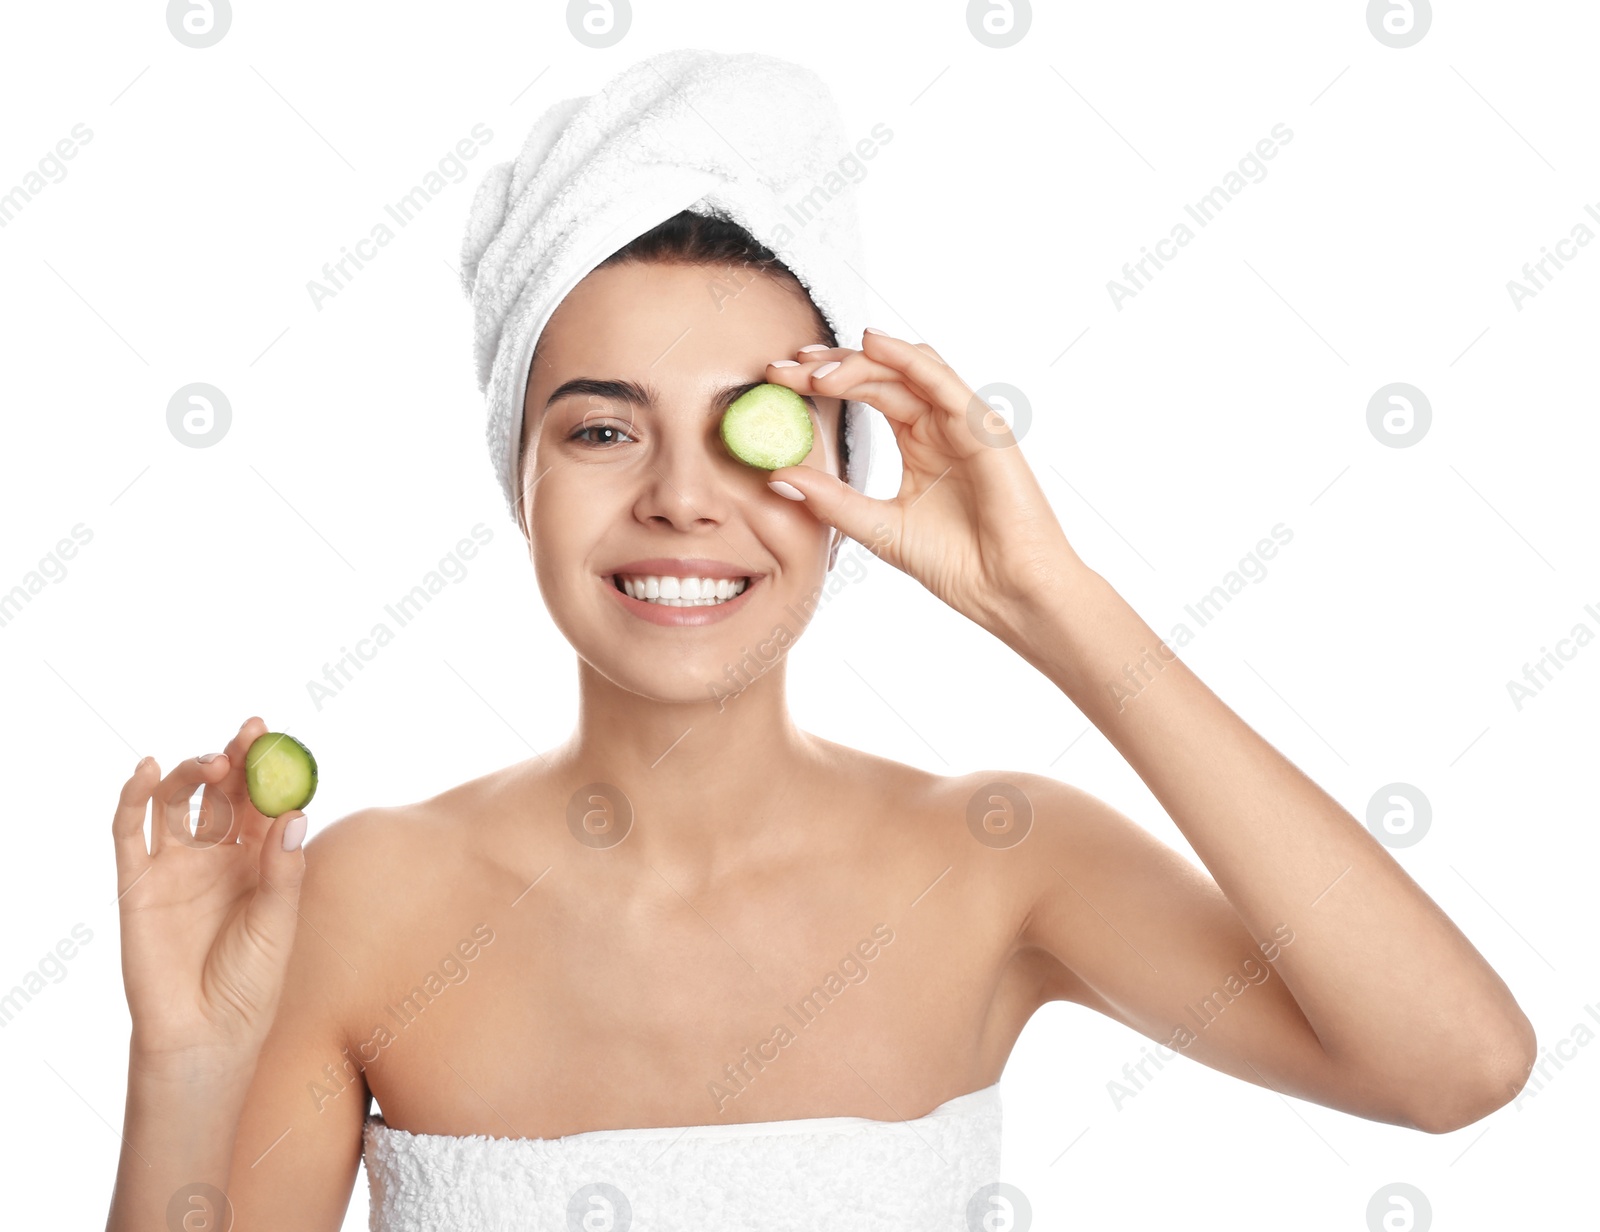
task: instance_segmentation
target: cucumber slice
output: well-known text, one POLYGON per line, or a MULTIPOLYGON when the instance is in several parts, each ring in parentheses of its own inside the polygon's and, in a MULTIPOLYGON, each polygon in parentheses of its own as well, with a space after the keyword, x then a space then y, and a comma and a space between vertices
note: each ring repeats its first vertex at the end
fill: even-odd
POLYGON ((812 450, 814 435, 809 407, 800 395, 786 386, 770 384, 757 385, 730 404, 721 421, 720 436, 734 457, 753 467, 770 470, 799 464, 812 450))
POLYGON ((254 806, 263 816, 276 817, 287 811, 304 808, 314 796, 318 779, 315 759, 305 745, 285 732, 267 732, 253 742, 247 752, 245 763, 248 793, 254 806))

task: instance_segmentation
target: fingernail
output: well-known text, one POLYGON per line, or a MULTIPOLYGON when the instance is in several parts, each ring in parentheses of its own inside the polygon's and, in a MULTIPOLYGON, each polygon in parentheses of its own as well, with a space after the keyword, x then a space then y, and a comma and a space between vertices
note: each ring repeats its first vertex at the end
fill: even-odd
POLYGON ((208 753, 203 755, 199 755, 196 759, 200 764, 208 763, 216 758, 219 755, 215 753, 208 753))
POLYGON ((774 367, 779 367, 798 366, 798 362, 786 359, 782 359, 777 361, 773 361, 769 366, 774 367))
POLYGON ((785 481, 769 481, 768 486, 779 495, 791 500, 801 501, 805 499, 804 493, 785 481))
POLYGON ((868 326, 869 327, 864 327, 864 332, 884 336, 888 336, 885 331, 868 326))
POLYGON ((800 353, 831 349, 824 344, 811 344, 798 349, 800 353))
POLYGON ((830 373, 839 367, 841 361, 832 361, 818 367, 812 374, 813 379, 822 377, 830 373))
POLYGON ((302 814, 287 822, 283 834, 283 851, 294 851, 299 847, 304 837, 307 825, 306 815, 302 814))

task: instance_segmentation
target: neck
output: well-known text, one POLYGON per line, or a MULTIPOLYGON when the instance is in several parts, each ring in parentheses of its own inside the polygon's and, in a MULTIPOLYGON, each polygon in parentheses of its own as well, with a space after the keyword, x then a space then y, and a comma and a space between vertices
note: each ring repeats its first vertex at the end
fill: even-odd
POLYGON ((824 760, 815 738, 797 728, 788 713, 783 661, 723 700, 667 701, 648 698, 619 687, 579 659, 579 718, 572 737, 548 758, 561 783, 577 801, 568 814, 594 838, 578 840, 616 849, 618 857, 705 880, 792 851, 803 838, 789 823, 794 811, 779 806, 818 793, 824 760))

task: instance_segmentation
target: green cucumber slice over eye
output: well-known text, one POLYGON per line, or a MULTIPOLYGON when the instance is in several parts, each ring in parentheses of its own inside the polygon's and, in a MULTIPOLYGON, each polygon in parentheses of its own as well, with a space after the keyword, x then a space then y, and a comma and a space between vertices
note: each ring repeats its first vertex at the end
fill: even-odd
POLYGON ((254 806, 262 815, 274 818, 290 810, 303 809, 311 800, 316 790, 318 778, 315 759, 305 745, 285 732, 267 732, 255 740, 247 751, 245 765, 248 794, 254 806))
POLYGON ((758 385, 736 399, 723 415, 720 426, 721 438, 731 453, 743 463, 769 471, 798 464, 811 452, 814 437, 810 408, 800 395, 786 386, 768 383, 758 385))

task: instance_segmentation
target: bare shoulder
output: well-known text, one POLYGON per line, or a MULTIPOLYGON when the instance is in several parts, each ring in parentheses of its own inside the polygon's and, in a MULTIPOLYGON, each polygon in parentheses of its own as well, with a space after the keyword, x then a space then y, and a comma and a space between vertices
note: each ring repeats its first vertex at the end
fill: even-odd
POLYGON ((327 905, 360 908, 372 905, 372 900, 392 895, 393 888, 422 866, 435 867, 437 861, 462 848, 460 838, 469 820, 493 813, 506 793, 508 780, 519 767, 510 767, 478 777, 421 800, 395 805, 365 807, 345 815, 321 829, 307 841, 307 889, 316 876, 327 905))
POLYGON ((299 911, 329 965, 382 977, 387 961, 427 936, 430 908, 461 885, 474 857, 476 830, 473 820, 491 810, 508 771, 498 771, 421 800, 396 805, 364 807, 347 814, 318 830, 306 842, 306 872, 299 911))
POLYGON ((358 809, 320 829, 306 841, 306 875, 302 893, 302 913, 317 922, 370 921, 398 896, 396 890, 414 882, 417 869, 425 862, 439 835, 441 815, 430 800, 396 806, 375 806, 358 809))
POLYGON ((1038 772, 1009 769, 989 769, 940 779, 934 787, 943 795, 943 811, 960 814, 968 839, 988 857, 983 862, 1004 900, 1018 914, 1016 949, 1033 954, 1043 975, 1042 999, 1075 1001, 1098 1009, 1108 1009, 1083 975, 1096 967, 1097 949, 1120 947, 1125 958, 1128 941, 1115 923, 1132 904, 1150 898, 1215 903, 1221 896, 1206 872, 1119 809, 1085 789, 1038 772))
POLYGON ((840 769, 842 788, 891 828, 896 841, 958 871, 968 886, 984 891, 984 901, 1014 920, 1019 937, 1037 900, 1046 891, 1051 863, 1063 845, 1070 845, 1069 834, 1099 802, 1087 793, 1037 773, 991 768, 953 775, 935 773, 867 752, 822 741, 828 755, 840 769), (1040 842, 1039 833, 1048 832, 1049 840, 1040 842))
POLYGON ((404 920, 407 899, 416 907, 408 888, 415 886, 422 845, 417 840, 419 824, 413 807, 371 807, 354 811, 321 828, 305 842, 306 871, 300 897, 295 944, 297 982, 335 1016, 342 1043, 354 1040, 357 1025, 369 1019, 368 1003, 376 993, 396 945, 395 924, 404 920))
POLYGON ((937 774, 893 759, 812 735, 811 740, 828 763, 831 774, 840 791, 887 825, 903 825, 909 833, 935 840, 943 835, 943 827, 928 824, 941 816, 949 816, 951 806, 967 776, 954 777, 937 774))
POLYGON ((476 788, 468 783, 466 796, 445 804, 442 797, 399 806, 360 808, 320 828, 305 844, 306 865, 291 953, 274 1022, 258 1059, 236 1138, 230 1198, 252 1226, 333 1226, 347 1207, 359 1166, 363 1120, 376 1093, 370 1081, 372 1024, 382 1023, 398 980, 415 981, 419 954, 432 966, 458 939, 440 936, 441 903, 474 880, 455 875, 471 858, 452 837, 472 828, 460 822, 476 788))
POLYGON ((1075 1001, 1117 1018, 1116 1008, 1097 990, 1112 987, 1104 973, 1135 955, 1138 969, 1155 971, 1149 956, 1169 937, 1197 929, 1202 917, 1213 923, 1232 913, 1206 869, 1160 839, 1124 811, 1079 786, 1033 772, 997 771, 971 777, 992 808, 990 826, 1014 856, 1005 860, 1004 875, 1026 910, 1019 943, 1052 958, 1047 999, 1075 1001))
POLYGON ((867 801, 875 797, 893 803, 884 813, 886 820, 897 820, 931 841, 973 841, 990 850, 1003 850, 1021 841, 1041 810, 1054 817, 1081 803, 1094 803, 1094 798, 1040 774, 1009 770, 981 770, 955 775, 940 774, 818 737, 812 737, 834 768, 842 789, 867 801))
POLYGON ((1101 859, 1119 855, 1155 856, 1159 853, 1193 867, 1121 810, 1081 787, 1037 772, 994 768, 941 780, 951 803, 964 806, 976 839, 988 847, 1018 852, 1017 869, 1059 877, 1069 864, 1081 871, 1092 871, 1101 859))

